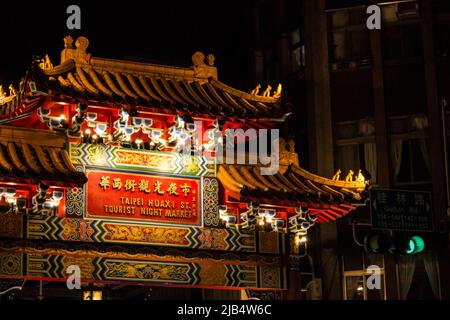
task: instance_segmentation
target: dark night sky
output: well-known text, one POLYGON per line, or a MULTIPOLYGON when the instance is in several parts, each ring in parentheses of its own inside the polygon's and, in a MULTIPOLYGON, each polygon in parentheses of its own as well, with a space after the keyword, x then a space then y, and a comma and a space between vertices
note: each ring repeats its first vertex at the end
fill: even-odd
POLYGON ((129 0, 125 1, 89 1, 41 1, 29 2, 17 1, 1 2, 0 29, 2 33, 0 44, 0 83, 7 86, 11 82, 17 83, 29 65, 32 55, 42 55, 48 53, 54 65, 59 64, 60 52, 63 48, 63 37, 69 33, 75 38, 81 35, 87 36, 90 41, 88 52, 97 57, 144 59, 150 62, 183 66, 191 66, 191 55, 198 50, 215 54, 220 80, 238 88, 246 90, 254 84, 248 83, 249 73, 248 62, 249 58, 248 43, 251 28, 249 14, 250 0, 220 1, 189 0, 183 1, 141 1, 129 0), (67 30, 66 25, 66 7, 71 4, 76 4, 80 6, 82 14, 81 31, 67 30))

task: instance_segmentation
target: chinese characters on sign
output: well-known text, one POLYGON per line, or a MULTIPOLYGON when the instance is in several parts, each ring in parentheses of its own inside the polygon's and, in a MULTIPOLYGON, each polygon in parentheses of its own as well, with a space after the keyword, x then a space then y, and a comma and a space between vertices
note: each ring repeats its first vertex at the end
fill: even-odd
POLYGON ((200 225, 201 221, 201 216, 199 212, 199 180, 192 178, 180 178, 124 173, 115 171, 93 170, 87 170, 88 182, 86 186, 86 217, 126 219, 152 221, 160 223, 200 225))
POLYGON ((433 224, 431 202, 431 194, 426 192, 399 190, 394 190, 370 189, 372 225, 374 229, 392 229, 409 231, 433 231, 433 224))

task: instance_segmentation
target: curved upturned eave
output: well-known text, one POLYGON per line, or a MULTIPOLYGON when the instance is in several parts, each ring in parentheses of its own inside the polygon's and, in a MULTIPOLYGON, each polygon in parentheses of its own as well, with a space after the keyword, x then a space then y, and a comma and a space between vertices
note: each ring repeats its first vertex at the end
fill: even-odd
MULTIPOLYGON (((77 61, 70 59, 61 64, 49 69, 40 69, 47 77, 56 77, 70 73, 75 73, 79 70, 89 69, 101 75, 105 72, 126 76, 153 78, 157 79, 161 78, 174 81, 179 81, 196 82, 200 84, 207 84, 224 94, 225 99, 227 99, 231 107, 236 107, 235 103, 241 108, 246 109, 248 108, 255 112, 260 111, 266 111, 270 109, 269 105, 274 105, 276 106, 280 104, 280 98, 270 97, 266 97, 258 95, 253 95, 243 91, 236 89, 210 77, 209 79, 197 76, 192 68, 186 68, 171 66, 149 64, 145 63, 92 57, 89 61, 89 63, 77 61), (241 100, 248 102, 250 106, 244 105, 243 107, 237 101, 241 100)), ((220 103, 228 105, 219 95, 218 98, 220 103)), ((87 87, 94 91, 88 84, 87 87)), ((96 84, 95 78, 92 84, 96 84)))
POLYGON ((348 181, 334 180, 317 175, 310 172, 300 167, 295 165, 291 165, 291 170, 295 173, 307 179, 323 185, 334 187, 342 188, 351 189, 359 191, 363 191, 366 187, 366 183, 361 181, 348 181))
POLYGON ((210 78, 210 83, 215 87, 234 96, 245 99, 248 101, 266 103, 273 104, 277 104, 280 102, 279 98, 270 97, 266 97, 257 95, 253 95, 234 88, 227 85, 217 80, 211 79, 210 78))
POLYGON ((341 181, 336 181, 315 175, 297 166, 292 167, 284 173, 279 173, 273 176, 264 176, 259 173, 260 166, 232 165, 220 165, 217 176, 225 188, 235 194, 241 195, 250 191, 260 192, 262 194, 283 196, 288 193, 303 197, 307 195, 338 203, 352 201, 361 202, 365 196, 364 193, 367 187, 367 183, 356 181, 349 182, 341 181))

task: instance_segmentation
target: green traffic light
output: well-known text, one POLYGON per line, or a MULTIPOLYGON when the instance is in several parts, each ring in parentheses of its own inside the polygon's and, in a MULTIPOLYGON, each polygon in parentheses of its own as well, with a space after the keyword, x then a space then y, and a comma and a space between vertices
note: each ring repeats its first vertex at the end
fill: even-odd
POLYGON ((364 241, 364 247, 365 251, 369 253, 384 254, 399 254, 414 255, 420 253, 424 251, 425 245, 424 239, 420 236, 416 235, 412 236, 408 236, 404 234, 401 234, 394 237, 388 235, 382 232, 371 232, 365 236, 364 241))
POLYGON ((424 240, 419 236, 414 236, 410 238, 408 242, 408 247, 406 250, 406 254, 416 254, 421 252, 424 250, 425 246, 424 240))
POLYGON ((423 251, 425 247, 425 243, 423 239, 419 236, 413 236, 412 239, 414 240, 415 244, 415 252, 413 253, 419 253, 423 251))
POLYGON ((408 248, 406 249, 406 253, 409 254, 413 254, 415 250, 416 246, 416 245, 413 239, 409 239, 408 244, 408 248))

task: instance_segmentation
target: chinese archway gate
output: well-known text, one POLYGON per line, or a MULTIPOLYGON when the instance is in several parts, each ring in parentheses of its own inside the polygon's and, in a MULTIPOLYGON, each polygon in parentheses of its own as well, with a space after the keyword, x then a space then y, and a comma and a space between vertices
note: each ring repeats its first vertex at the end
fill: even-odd
POLYGON ((187 141, 202 151, 212 150, 222 138, 226 129, 273 129, 284 120, 287 113, 280 87, 274 91, 258 87, 248 94, 219 82, 213 56, 197 52, 192 56, 193 67, 184 68, 93 57, 86 52, 89 42, 82 36, 74 42, 70 36, 65 38, 60 65, 53 66, 48 57, 33 62, 17 89, 11 86, 9 95, 1 89, 0 101, 0 279, 25 279, 65 281, 67 266, 79 265, 83 282, 120 284, 127 283, 220 289, 272 290, 286 292, 290 285, 287 257, 294 252, 287 231, 297 228, 295 218, 308 210, 316 224, 340 218, 365 202, 367 183, 359 176, 324 178, 300 168, 293 145, 281 139, 279 172, 274 175, 261 175, 260 164, 216 164, 213 152, 186 154, 182 152, 187 141), (256 223, 252 225, 250 212, 256 208, 256 223), (271 219, 284 222, 271 225, 271 219))

